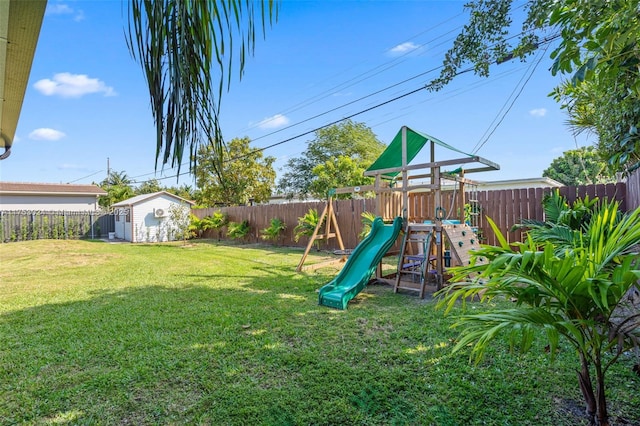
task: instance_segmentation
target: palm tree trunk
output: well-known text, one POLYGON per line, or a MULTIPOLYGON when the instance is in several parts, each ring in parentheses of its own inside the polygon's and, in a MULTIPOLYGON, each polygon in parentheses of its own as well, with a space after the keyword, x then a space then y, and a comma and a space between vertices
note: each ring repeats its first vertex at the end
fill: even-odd
POLYGON ((586 405, 586 413, 590 420, 590 423, 593 424, 597 409, 596 399, 594 393, 589 371, 589 364, 587 359, 584 354, 580 353, 581 370, 577 372, 579 383, 586 405))
POLYGON ((604 381, 605 379, 601 364, 599 359, 595 359, 596 377, 596 382, 597 424, 600 426, 609 426, 608 412, 607 407, 605 391, 605 385, 604 381))

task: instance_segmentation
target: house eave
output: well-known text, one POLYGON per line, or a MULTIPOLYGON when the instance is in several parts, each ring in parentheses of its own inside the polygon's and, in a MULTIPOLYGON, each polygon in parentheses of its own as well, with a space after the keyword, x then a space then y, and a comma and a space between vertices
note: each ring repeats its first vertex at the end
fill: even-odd
POLYGON ((9 154, 14 138, 26 90, 47 3, 46 0, 5 0, 0 2, 0 148, 4 148, 0 153, 5 158, 9 154))

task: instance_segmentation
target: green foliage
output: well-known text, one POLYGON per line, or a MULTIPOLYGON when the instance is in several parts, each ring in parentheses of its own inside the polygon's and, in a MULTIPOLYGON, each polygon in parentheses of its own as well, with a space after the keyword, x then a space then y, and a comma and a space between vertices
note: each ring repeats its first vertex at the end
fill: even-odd
POLYGON ((361 231, 358 236, 362 241, 370 233, 373 223, 373 222, 377 216, 376 214, 369 212, 365 211, 361 213, 362 223, 362 227, 361 231))
POLYGON ((298 223, 294 229, 294 239, 297 243, 301 237, 311 237, 315 230, 318 225, 319 220, 319 216, 316 209, 309 209, 307 213, 301 217, 298 218, 298 223))
POLYGON ((190 221, 188 228, 188 232, 189 238, 200 238, 204 230, 203 228, 204 226, 203 222, 205 218, 201 219, 192 213, 188 216, 190 221))
POLYGON ((453 285, 442 291, 440 305, 451 309, 456 301, 478 296, 486 302, 502 299, 515 301, 512 307, 462 315, 455 324, 463 329, 454 352, 470 346, 472 356, 479 361, 492 341, 502 332, 512 337, 512 347, 519 346, 523 353, 531 349, 537 328, 543 330, 549 341, 551 357, 555 354, 561 337, 575 348, 580 362, 579 381, 589 415, 597 417, 599 424, 607 424, 608 418, 604 385, 606 373, 625 351, 640 344, 640 312, 618 309, 624 297, 634 288, 640 292, 638 281, 640 274, 634 249, 640 242, 640 208, 622 216, 616 203, 603 202, 599 207, 592 202, 578 203, 573 213, 554 198, 547 202, 550 211, 554 211, 558 227, 569 231, 562 240, 552 240, 547 236, 552 232, 553 222, 544 233, 529 232, 526 242, 509 245, 493 222, 488 220, 500 242, 499 247, 485 246, 473 252, 471 265, 453 269, 453 285), (595 371, 595 391, 591 379, 591 371, 595 371), (585 214, 585 206, 589 206, 590 214, 585 214))
POLYGON ((216 165, 215 158, 218 154, 212 145, 201 146, 198 152, 198 167, 195 174, 198 191, 198 203, 202 205, 211 206, 222 204, 227 205, 242 205, 247 204, 252 200, 258 203, 267 202, 271 195, 275 179, 275 172, 273 165, 276 157, 263 157, 263 151, 257 151, 250 146, 250 138, 236 138, 229 142, 223 154, 223 161, 221 165, 216 165))
POLYGON ((615 171, 624 171, 640 160, 640 136, 637 130, 640 126, 640 75, 638 71, 638 41, 640 37, 638 14, 640 0, 591 1, 575 0, 552 1, 544 0, 528 0, 524 5, 525 19, 518 19, 521 7, 513 7, 513 0, 477 0, 466 5, 471 17, 446 54, 441 75, 429 85, 437 91, 458 75, 470 63, 477 74, 488 77, 491 65, 515 58, 523 60, 555 38, 560 38, 550 56, 555 61, 550 72, 570 76, 571 82, 556 89, 556 99, 567 105, 572 118, 586 115, 590 124, 599 136, 598 148, 603 158, 607 158, 615 171))
MULTIPOLYGON (((170 222, 170 229, 167 231, 171 234, 167 235, 172 239, 177 240, 181 239, 185 242, 191 235, 191 231, 190 227, 192 220, 189 206, 185 204, 180 204, 174 203, 168 209, 170 222)), ((159 242, 161 238, 159 234, 156 238, 159 242)), ((158 232, 161 233, 161 224, 158 228, 158 232)))
POLYGON ((263 240, 267 240, 275 242, 281 238, 282 234, 286 229, 286 223, 281 220, 282 219, 276 218, 272 218, 270 221, 270 226, 262 230, 261 231, 261 237, 263 240))
POLYGON ((186 184, 180 185, 182 186, 163 187, 162 190, 178 196, 186 200, 192 201, 196 199, 193 188, 186 184))
POLYGON ((239 223, 235 222, 229 222, 228 225, 227 236, 232 239, 244 239, 247 234, 248 234, 250 230, 250 226, 248 220, 243 220, 245 221, 239 223))
POLYGON ((188 146, 188 160, 193 171, 200 141, 210 140, 215 157, 214 168, 221 166, 224 144, 219 123, 220 103, 224 86, 230 87, 232 67, 237 66, 241 77, 244 70, 246 56, 253 53, 255 45, 256 29, 262 27, 263 34, 267 27, 277 19, 279 2, 271 0, 263 2, 186 2, 178 0, 133 0, 128 7, 129 14, 127 44, 132 55, 142 68, 148 86, 153 119, 156 125, 156 165, 161 157, 163 164, 171 163, 179 171, 184 158, 184 150, 188 146))
POLYGON ((224 213, 220 210, 216 210, 212 215, 204 217, 199 221, 198 226, 200 231, 203 232, 209 230, 216 230, 219 239, 221 235, 221 229, 229 223, 229 218, 227 213, 224 213))
POLYGON ((555 245, 557 253, 562 253, 567 249, 572 247, 573 241, 577 238, 587 238, 581 233, 587 228, 592 215, 593 211, 597 206, 598 198, 591 199, 587 196, 583 199, 577 199, 571 206, 562 195, 560 195, 558 189, 550 194, 546 195, 543 200, 543 208, 545 215, 545 221, 531 220, 525 220, 520 224, 514 225, 514 228, 528 228, 528 234, 536 241, 552 242, 555 245))
POLYGON ((136 195, 147 194, 151 194, 157 192, 163 191, 164 189, 156 178, 143 182, 135 189, 136 195))
POLYGON ((125 200, 134 196, 135 192, 132 186, 132 180, 123 172, 111 171, 105 180, 102 181, 99 186, 108 193, 106 195, 100 197, 98 201, 99 205, 104 208, 108 208, 113 204, 125 200))
POLYGON ((615 182, 615 177, 609 172, 607 163, 599 158, 597 153, 594 147, 582 147, 578 149, 565 151, 562 156, 554 159, 549 167, 543 171, 543 176, 551 178, 560 182, 568 186, 584 185, 615 182))
MULTIPOLYGON (((322 164, 315 166, 312 170, 314 177, 309 186, 309 191, 313 197, 321 199, 326 198, 328 190, 341 187, 366 185, 373 184, 375 178, 369 177, 365 177, 363 174, 368 166, 364 166, 362 162, 359 162, 348 156, 340 155, 341 156, 331 158, 322 164)), ((353 194, 340 194, 336 197, 343 199, 351 198, 353 194)))
POLYGON ((306 198, 312 193, 321 198, 325 198, 328 189, 346 186, 358 185, 362 176, 356 175, 363 171, 377 159, 386 146, 379 141, 371 129, 363 124, 347 120, 338 124, 318 130, 315 134, 315 139, 308 143, 308 147, 300 157, 291 158, 287 163, 285 172, 282 176, 279 183, 279 190, 292 197, 306 198), (338 171, 342 175, 335 179, 328 175, 330 169, 338 171), (317 178, 324 181, 315 184, 312 191, 312 186, 317 178))

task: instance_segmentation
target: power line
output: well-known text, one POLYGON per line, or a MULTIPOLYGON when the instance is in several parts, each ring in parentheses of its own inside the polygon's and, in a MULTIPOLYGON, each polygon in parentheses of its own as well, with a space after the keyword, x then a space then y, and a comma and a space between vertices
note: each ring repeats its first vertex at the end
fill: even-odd
MULTIPOLYGON (((431 84, 427 84, 423 86, 356 112, 331 122, 280 141, 260 148, 256 148, 249 153, 226 160, 227 161, 233 161, 245 158, 256 153, 261 152, 292 141, 299 138, 313 133, 324 128, 341 122, 378 108, 406 97, 426 89, 430 88, 431 84)), ((389 89, 405 83, 419 77, 435 71, 443 67, 442 65, 421 73, 368 95, 362 97, 356 100, 330 110, 290 126, 278 130, 254 139, 253 141, 267 137, 295 126, 335 111, 341 108, 383 92, 389 89)), ((540 57, 532 71, 519 92, 505 113, 484 142, 482 142, 475 152, 477 152, 487 141, 501 123, 521 93, 524 87, 531 77, 537 66, 541 61, 544 55, 540 55, 540 57)), ((541 41, 538 46, 545 45, 544 53, 548 49, 548 45, 561 35, 555 34, 541 41)), ((455 73, 454 77, 475 70, 472 66, 455 73)), ((159 178, 156 180, 162 180, 170 178, 176 178, 191 172, 184 172, 176 175, 159 178)), ((521 33, 508 38, 513 38, 525 33, 521 33)), ((154 174, 152 172, 145 175, 154 174)), ((176 166, 169 169, 176 168, 176 166)))
POLYGON ((67 182, 68 184, 77 182, 78 181, 82 180, 95 175, 99 173, 105 172, 103 171, 105 170, 102 170, 95 172, 86 176, 80 178, 67 182))
POLYGON ((472 153, 475 154, 482 148, 497 129, 503 121, 507 114, 508 114, 530 80, 538 66, 544 57, 549 45, 547 44, 544 49, 539 56, 527 78, 521 86, 518 92, 502 115, 499 120, 490 132, 486 137, 472 153))
MULTIPOLYGON (((394 67, 405 61, 406 57, 414 53, 413 49, 391 60, 381 64, 367 71, 361 73, 318 94, 300 102, 275 114, 276 115, 288 114, 304 108, 313 103, 339 93, 340 91, 362 82, 394 67), (386 66, 386 68, 380 69, 386 66)), ((406 41, 414 40, 420 36, 448 23, 458 17, 465 13, 461 12, 441 22, 417 34, 406 39, 406 41)), ((463 27, 460 25, 423 43, 422 46, 430 44, 435 41, 446 36, 451 33, 463 27)), ((258 124, 246 127, 241 132, 255 128, 258 124)), ((450 38, 437 45, 438 46, 453 39, 450 38)), ((260 138, 268 136, 272 133, 260 137, 260 138)), ((334 75, 337 76, 345 71, 334 75)), ((324 81, 334 78, 330 77, 324 81)), ((389 51, 387 49, 383 52, 389 51)))

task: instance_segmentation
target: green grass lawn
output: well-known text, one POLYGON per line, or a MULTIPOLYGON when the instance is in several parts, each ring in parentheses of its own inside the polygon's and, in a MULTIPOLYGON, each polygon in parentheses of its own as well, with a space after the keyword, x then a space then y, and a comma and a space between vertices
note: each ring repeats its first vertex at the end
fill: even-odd
MULTIPOLYGON (((250 246, 231 246, 205 241, 188 244, 137 245, 82 241, 40 241, 0 244, 0 424, 188 424, 341 425, 345 424, 470 425, 580 425, 582 405, 575 373, 576 359, 570 347, 564 345, 552 365, 541 340, 527 356, 511 355, 504 340, 493 346, 484 361, 476 366, 469 364, 467 353, 449 354, 457 333, 449 327, 453 319, 434 309, 434 302, 405 294, 394 294, 390 286, 370 285, 343 311, 318 306, 316 290, 337 272, 329 269, 300 274, 293 271, 303 251, 250 246)), ((634 359, 625 356, 608 377, 610 412, 619 424, 640 425, 640 379, 630 370, 634 359)))

